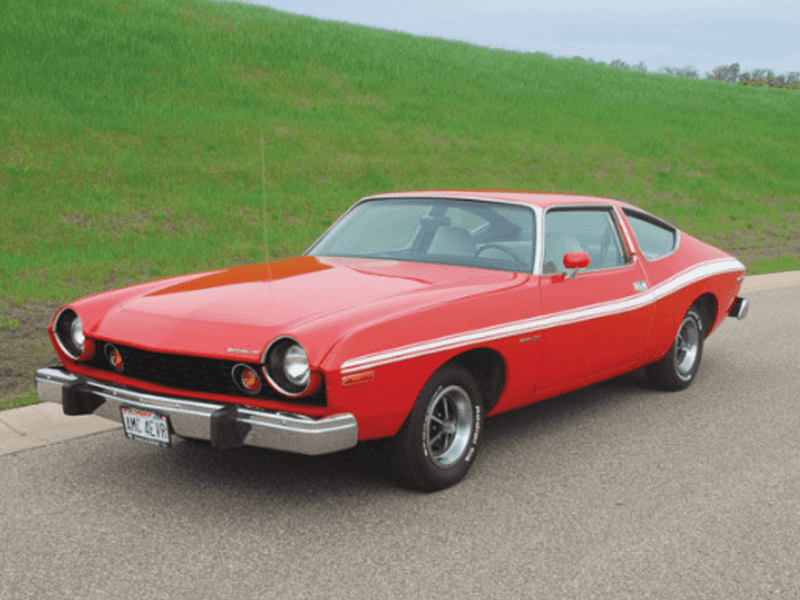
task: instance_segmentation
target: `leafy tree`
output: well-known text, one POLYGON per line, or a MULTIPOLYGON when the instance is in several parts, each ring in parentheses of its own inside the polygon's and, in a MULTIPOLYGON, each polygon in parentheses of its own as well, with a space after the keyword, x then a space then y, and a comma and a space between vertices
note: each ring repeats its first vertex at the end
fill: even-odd
POLYGON ((746 72, 740 75, 738 83, 745 86, 762 87, 775 87, 787 89, 800 90, 800 72, 792 72, 787 75, 775 75, 774 71, 767 69, 755 69, 748 73, 746 72))
POLYGON ((740 63, 735 63, 729 66, 722 65, 715 67, 711 72, 706 74, 706 78, 714 80, 723 81, 731 83, 737 83, 739 77, 740 63))
MULTIPOLYGON (((776 87, 800 91, 800 72, 791 72, 786 75, 775 76, 775 72, 769 69, 754 69, 749 72, 742 72, 739 62, 728 65, 720 65, 705 74, 705 78, 730 83, 756 87, 776 87)), ((661 66, 655 73, 698 79, 698 72, 693 66, 689 65, 682 67, 661 66)), ((634 65, 630 65, 620 59, 613 59, 608 66, 630 71, 648 72, 644 61, 634 65)), ((590 58, 585 60, 591 63, 606 65, 601 61, 596 61, 590 58)))
POLYGON ((609 66, 620 68, 626 70, 642 72, 647 72, 647 68, 644 62, 640 62, 635 65, 630 65, 619 59, 616 59, 611 62, 609 66))
POLYGON ((658 73, 663 74, 674 76, 680 76, 694 79, 698 79, 698 72, 692 65, 688 65, 682 68, 663 66, 659 68, 658 73))

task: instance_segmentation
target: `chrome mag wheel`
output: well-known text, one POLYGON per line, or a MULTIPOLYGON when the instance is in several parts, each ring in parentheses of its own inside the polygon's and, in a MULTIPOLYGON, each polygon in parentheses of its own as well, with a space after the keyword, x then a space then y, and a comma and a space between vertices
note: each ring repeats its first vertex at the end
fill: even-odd
POLYGON ((432 375, 421 391, 407 419, 396 435, 385 442, 384 449, 389 468, 397 479, 406 486, 425 491, 437 491, 454 485, 465 477, 475 460, 483 428, 483 403, 481 391, 473 375, 461 365, 451 364, 442 367, 432 375))
POLYGON ((448 467, 458 462, 466 452, 472 435, 474 421, 472 403, 466 391, 458 385, 451 385, 444 388, 440 388, 429 403, 424 424, 425 447, 429 455, 438 466, 448 467))
POLYGON ((698 359, 700 344, 700 333, 698 321, 693 314, 689 314, 684 318, 675 341, 675 348, 674 355, 676 374, 685 381, 693 378, 694 368, 698 359))
POLYGON ((687 312, 680 324, 676 336, 668 353, 659 361, 645 367, 645 371, 653 386, 659 389, 670 391, 678 391, 686 388, 692 383, 696 376, 701 362, 704 338, 703 325, 699 310, 693 306, 687 312))

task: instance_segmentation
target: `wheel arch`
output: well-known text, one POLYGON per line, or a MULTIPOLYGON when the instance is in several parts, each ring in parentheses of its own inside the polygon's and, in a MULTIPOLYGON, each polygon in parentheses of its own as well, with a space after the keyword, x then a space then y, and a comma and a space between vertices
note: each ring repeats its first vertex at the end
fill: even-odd
POLYGON ((484 407, 484 413, 488 413, 497 403, 505 386, 506 378, 506 365, 502 356, 498 351, 488 348, 475 348, 462 353, 450 359, 442 367, 455 364, 462 366, 474 377, 483 397, 484 407))
POLYGON ((702 326, 704 337, 708 337, 715 324, 717 317, 719 304, 715 294, 708 292, 700 296, 691 304, 699 310, 702 321, 702 326))

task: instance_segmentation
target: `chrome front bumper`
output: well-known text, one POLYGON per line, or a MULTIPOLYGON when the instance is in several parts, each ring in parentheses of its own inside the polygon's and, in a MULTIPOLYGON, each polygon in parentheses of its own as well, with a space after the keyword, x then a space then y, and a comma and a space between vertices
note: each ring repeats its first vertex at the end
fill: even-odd
POLYGON ((264 410, 232 404, 202 401, 151 394, 69 373, 62 368, 41 368, 36 371, 37 393, 41 399, 62 404, 65 415, 94 414, 121 422, 121 406, 130 407, 169 416, 171 432, 182 437, 209 440, 215 448, 232 448, 244 446, 253 446, 310 455, 317 455, 335 452, 355 446, 358 439, 358 426, 355 418, 350 412, 317 419, 298 414, 264 410))

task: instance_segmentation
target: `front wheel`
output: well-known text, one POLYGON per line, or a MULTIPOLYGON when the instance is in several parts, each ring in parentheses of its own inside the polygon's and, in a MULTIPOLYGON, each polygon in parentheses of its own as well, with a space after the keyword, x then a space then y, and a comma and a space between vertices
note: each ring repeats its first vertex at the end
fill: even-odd
POLYGON ((657 388, 669 391, 677 391, 687 388, 693 381, 698 371, 702 356, 704 336, 702 320, 699 313, 695 307, 691 307, 683 318, 672 346, 666 356, 659 361, 645 368, 646 373, 652 385, 657 388))
POLYGON ((483 408, 480 390, 471 374, 460 366, 453 365, 443 367, 432 376, 421 392, 409 416, 395 437, 387 441, 385 451, 390 466, 401 483, 411 487, 427 491, 436 491, 452 486, 464 478, 474 462, 483 426, 483 408))

